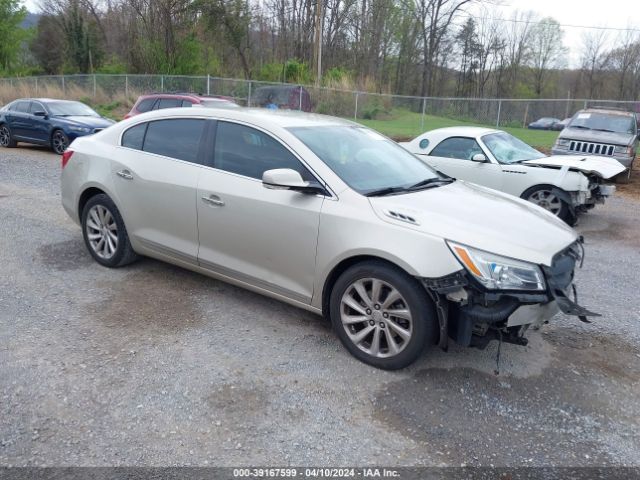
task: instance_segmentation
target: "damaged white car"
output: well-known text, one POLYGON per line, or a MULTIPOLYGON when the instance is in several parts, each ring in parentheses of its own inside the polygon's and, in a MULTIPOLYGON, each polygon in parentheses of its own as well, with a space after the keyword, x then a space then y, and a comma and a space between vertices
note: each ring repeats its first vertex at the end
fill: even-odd
POLYGON ((605 185, 604 181, 624 171, 625 167, 615 159, 590 155, 571 156, 565 155, 547 156, 506 132, 498 130, 476 127, 454 127, 431 130, 408 142, 400 144, 405 148, 439 171, 449 176, 481 185, 519 197, 541 206, 571 225, 575 224, 579 214, 601 203, 615 192, 615 186, 605 185))

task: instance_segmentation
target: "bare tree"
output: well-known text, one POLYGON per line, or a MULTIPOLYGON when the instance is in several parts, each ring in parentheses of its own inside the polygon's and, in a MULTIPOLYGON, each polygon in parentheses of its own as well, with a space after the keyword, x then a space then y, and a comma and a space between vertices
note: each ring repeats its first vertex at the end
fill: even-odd
POLYGON ((552 68, 559 66, 566 51, 562 43, 563 35, 560 25, 555 19, 548 17, 542 19, 533 26, 531 30, 531 55, 530 64, 533 71, 533 85, 536 96, 540 97, 546 84, 552 68))

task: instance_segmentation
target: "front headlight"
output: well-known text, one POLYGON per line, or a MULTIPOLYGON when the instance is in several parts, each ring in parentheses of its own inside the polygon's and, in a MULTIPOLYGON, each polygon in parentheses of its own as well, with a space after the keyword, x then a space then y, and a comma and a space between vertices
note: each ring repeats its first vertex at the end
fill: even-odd
POLYGON ((87 133, 91 132, 91 129, 86 127, 70 126, 69 129, 76 132, 87 133))
POLYGON ((622 154, 628 156, 632 156, 632 147, 626 146, 615 146, 614 149, 614 154, 622 154))
POLYGON ((538 291, 546 289, 544 278, 541 270, 537 265, 475 249, 470 247, 447 241, 448 245, 456 257, 470 274, 474 277, 484 286, 489 289, 510 290, 534 290, 538 291))
POLYGON ((556 141, 554 146, 558 148, 566 148, 569 146, 570 142, 570 140, 566 139, 558 138, 556 141))

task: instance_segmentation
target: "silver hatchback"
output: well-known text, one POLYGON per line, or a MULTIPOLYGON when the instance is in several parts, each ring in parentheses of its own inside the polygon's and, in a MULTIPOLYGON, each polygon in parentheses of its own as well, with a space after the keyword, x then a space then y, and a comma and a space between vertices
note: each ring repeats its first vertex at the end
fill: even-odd
POLYGON ((463 345, 481 346, 495 338, 526 345, 524 334, 529 327, 541 325, 559 311, 580 316, 591 314, 565 295, 572 287, 574 265, 580 260, 581 246, 574 231, 548 212, 525 201, 439 174, 389 139, 359 125, 332 117, 262 110, 168 109, 136 116, 95 135, 75 141, 63 157, 62 200, 65 210, 81 226, 85 242, 95 261, 107 267, 122 267, 145 254, 273 297, 330 318, 341 341, 355 357, 377 367, 394 370, 411 364, 429 344, 445 347, 450 338, 463 345))

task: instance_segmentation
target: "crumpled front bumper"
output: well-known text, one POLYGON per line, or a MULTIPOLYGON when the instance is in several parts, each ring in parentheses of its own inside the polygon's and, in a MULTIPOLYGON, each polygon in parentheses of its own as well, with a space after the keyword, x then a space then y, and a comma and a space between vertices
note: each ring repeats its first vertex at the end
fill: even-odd
POLYGON ((542 267, 548 287, 546 291, 532 292, 488 291, 478 284, 463 270, 439 279, 423 279, 423 283, 436 303, 441 335, 439 346, 446 348, 447 338, 451 338, 457 343, 463 346, 476 346, 483 347, 491 340, 499 338, 507 342, 526 345, 527 341, 523 336, 527 329, 539 327, 560 312, 569 315, 577 316, 583 321, 587 321, 586 316, 600 316, 577 304, 577 291, 573 283, 574 269, 582 257, 582 246, 577 242, 555 256, 551 267, 542 267))

